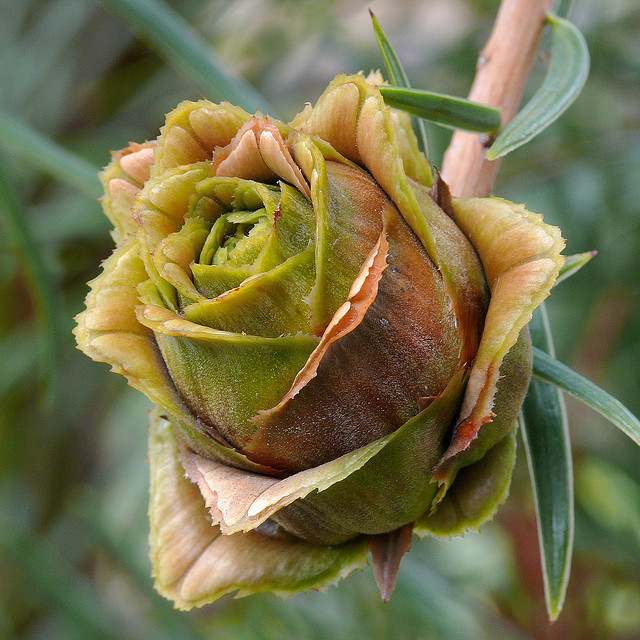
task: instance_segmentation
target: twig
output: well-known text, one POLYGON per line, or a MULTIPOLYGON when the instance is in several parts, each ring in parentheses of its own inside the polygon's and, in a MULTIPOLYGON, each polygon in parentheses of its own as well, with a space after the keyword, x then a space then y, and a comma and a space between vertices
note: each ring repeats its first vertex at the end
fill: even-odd
MULTIPOLYGON (((478 59, 476 76, 469 95, 469 99, 501 109, 503 127, 514 117, 520 103, 544 24, 545 14, 550 8, 552 0, 503 0, 491 35, 487 44, 478 59)), ((444 158, 442 174, 452 193, 458 197, 485 196, 492 190, 500 160, 490 161, 484 159, 485 150, 492 143, 486 137, 456 130, 444 158)))

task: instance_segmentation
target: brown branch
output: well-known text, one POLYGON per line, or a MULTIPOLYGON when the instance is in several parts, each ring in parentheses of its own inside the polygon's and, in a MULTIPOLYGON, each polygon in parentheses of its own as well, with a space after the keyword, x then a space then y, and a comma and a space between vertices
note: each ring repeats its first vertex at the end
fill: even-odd
MULTIPOLYGON (((491 35, 487 44, 478 59, 476 76, 468 98, 500 109, 503 127, 514 117, 520 103, 544 24, 545 13, 549 10, 552 0, 503 0, 491 35)), ((489 161, 484 158, 485 151, 490 144, 486 137, 456 130, 444 157, 442 174, 452 193, 458 197, 487 196, 493 187, 500 161, 489 161)))

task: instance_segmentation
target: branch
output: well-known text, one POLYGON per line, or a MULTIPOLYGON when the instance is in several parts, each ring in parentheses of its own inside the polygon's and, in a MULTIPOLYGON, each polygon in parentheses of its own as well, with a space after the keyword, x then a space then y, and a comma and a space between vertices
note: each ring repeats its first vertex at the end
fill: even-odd
MULTIPOLYGON (((521 100, 545 21, 545 14, 550 8, 552 0, 503 0, 492 33, 486 46, 478 58, 477 71, 469 96, 470 100, 500 108, 503 128, 516 113, 521 100)), ((487 196, 492 189, 500 161, 485 161, 484 154, 491 142, 487 137, 456 130, 444 157, 442 174, 452 193, 458 197, 487 196)))

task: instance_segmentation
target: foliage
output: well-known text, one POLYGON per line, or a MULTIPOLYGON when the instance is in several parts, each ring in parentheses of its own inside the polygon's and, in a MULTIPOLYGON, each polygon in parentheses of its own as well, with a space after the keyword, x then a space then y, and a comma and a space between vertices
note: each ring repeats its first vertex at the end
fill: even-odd
MULTIPOLYGON (((14 218, 3 216, 0 268, 0 350, 0 638, 93 638, 101 635, 143 638, 341 638, 365 636, 400 639, 478 637, 530 638, 628 638, 640 635, 638 504, 640 473, 637 447, 597 414, 567 399, 576 474, 577 515, 574 566, 564 613, 548 628, 536 546, 535 520, 524 455, 520 457, 510 499, 497 520, 478 534, 448 543, 432 540, 416 543, 391 603, 384 606, 373 597, 370 569, 325 594, 310 593, 282 602, 270 596, 222 603, 194 615, 177 614, 151 590, 147 554, 146 402, 74 349, 70 320, 81 308, 87 285, 112 243, 95 200, 30 158, 39 138, 53 141, 92 167, 108 163, 105 150, 154 135, 165 114, 183 98, 198 99, 204 90, 176 71, 104 4, 86 0, 13 0, 0 6, 0 110, 39 134, 27 144, 10 144, 2 131, 3 184, 13 203, 14 218), (55 328, 50 327, 45 304, 57 306, 55 328), (44 366, 40 353, 56 353, 44 366)), ((548 307, 558 358, 623 401, 636 416, 640 413, 640 302, 637 291, 640 268, 640 117, 637 108, 640 15, 633 0, 604 3, 581 0, 569 16, 585 33, 592 58, 592 72, 581 97, 551 128, 504 159, 495 194, 526 204, 563 229, 570 254, 598 250, 598 257, 559 287, 548 307)), ((340 0, 297 2, 290 0, 175 0, 169 4, 211 44, 221 66, 247 78, 285 120, 316 95, 336 73, 382 66, 365 3, 340 0)), ((463 97, 497 8, 497 0, 474 3, 459 0, 377 2, 372 5, 414 86, 463 97)), ((450 132, 427 125, 432 158, 440 159, 450 132)), ((531 83, 531 94, 541 83, 542 65, 531 83)))

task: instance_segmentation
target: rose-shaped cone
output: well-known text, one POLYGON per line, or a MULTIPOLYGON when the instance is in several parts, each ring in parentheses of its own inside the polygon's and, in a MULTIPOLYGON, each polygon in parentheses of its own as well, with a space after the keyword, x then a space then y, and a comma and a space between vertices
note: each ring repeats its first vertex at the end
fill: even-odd
POLYGON ((159 405, 150 431, 152 555, 159 589, 183 608, 203 604, 231 590, 290 592, 331 583, 362 562, 369 539, 382 590, 388 597, 410 529, 446 536, 482 524, 506 495, 513 462, 513 428, 531 373, 530 344, 525 327, 534 308, 546 297, 561 265, 559 232, 519 206, 496 199, 451 200, 440 178, 431 191, 431 171, 418 149, 408 117, 386 108, 377 89, 360 76, 339 76, 312 107, 308 107, 288 125, 226 104, 184 103, 169 115, 157 141, 119 151, 103 174, 105 211, 112 221, 117 248, 92 286, 76 330, 79 346, 94 359, 108 362, 159 405))

